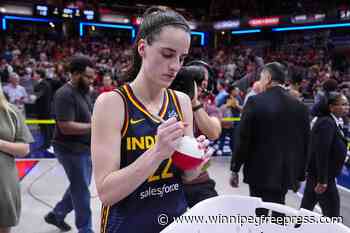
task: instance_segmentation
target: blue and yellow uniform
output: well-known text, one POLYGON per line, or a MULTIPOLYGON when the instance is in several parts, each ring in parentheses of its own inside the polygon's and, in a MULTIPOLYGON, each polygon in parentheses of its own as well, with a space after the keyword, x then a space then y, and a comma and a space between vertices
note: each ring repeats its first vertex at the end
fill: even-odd
MULTIPOLYGON (((172 217, 179 216, 185 212, 187 205, 184 194, 181 178, 181 171, 174 166, 171 159, 164 160, 155 173, 146 180, 137 189, 124 199, 112 206, 103 206, 102 210, 101 233, 154 233, 159 232, 165 227, 158 224, 158 216, 162 214, 166 214, 171 222, 172 217)), ((121 169, 131 164, 147 150, 153 146, 156 140, 157 128, 160 124, 158 120, 153 118, 141 102, 137 100, 129 85, 125 85, 116 91, 123 97, 125 106, 125 118, 122 131, 121 148, 121 169)), ((165 120, 174 116, 183 121, 183 117, 178 100, 173 90, 166 90, 164 97, 163 104, 158 115, 165 120)))

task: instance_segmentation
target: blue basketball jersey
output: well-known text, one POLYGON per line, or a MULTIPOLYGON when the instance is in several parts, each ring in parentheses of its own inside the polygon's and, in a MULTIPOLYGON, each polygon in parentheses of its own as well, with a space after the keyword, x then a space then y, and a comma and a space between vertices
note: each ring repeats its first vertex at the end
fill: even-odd
MULTIPOLYGON (((135 191, 125 198, 112 206, 103 206, 102 210, 101 233, 159 233, 165 226, 158 224, 158 216, 164 214, 168 216, 170 222, 173 218, 181 215, 186 211, 187 205, 184 194, 181 176, 181 171, 174 166, 171 159, 164 160, 154 174, 144 181, 135 191)), ((122 131, 121 152, 121 169, 132 163, 147 150, 155 144, 156 140, 157 128, 160 124, 158 120, 153 118, 141 102, 134 95, 129 85, 125 85, 116 91, 123 97, 125 106, 125 118, 122 131)), ((163 104, 158 115, 165 120, 171 117, 176 117, 180 120, 184 120, 178 100, 173 90, 166 90, 164 97, 163 104)))

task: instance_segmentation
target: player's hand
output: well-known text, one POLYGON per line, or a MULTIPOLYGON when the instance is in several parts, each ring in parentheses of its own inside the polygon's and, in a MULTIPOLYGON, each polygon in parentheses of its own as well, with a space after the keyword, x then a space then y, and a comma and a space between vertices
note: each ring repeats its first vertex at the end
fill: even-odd
POLYGON ((189 125, 181 121, 179 121, 174 117, 172 117, 167 120, 158 127, 157 132, 157 140, 154 147, 155 151, 160 155, 162 160, 167 159, 172 156, 176 148, 178 140, 179 139, 184 136, 185 128, 189 125))

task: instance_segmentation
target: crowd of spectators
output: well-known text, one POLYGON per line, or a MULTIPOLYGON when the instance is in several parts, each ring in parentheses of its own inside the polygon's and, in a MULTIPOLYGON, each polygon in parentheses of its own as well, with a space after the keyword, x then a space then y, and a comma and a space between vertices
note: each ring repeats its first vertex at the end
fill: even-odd
MULTIPOLYGON (((65 69, 66 61, 75 54, 82 54, 90 56, 98 73, 92 89, 94 97, 105 91, 109 91, 121 84, 127 75, 128 69, 131 65, 131 46, 130 41, 126 41, 116 38, 101 37, 97 38, 92 37, 76 38, 50 38, 44 35, 27 32, 9 34, 0 38, 0 76, 4 91, 10 102, 18 106, 29 117, 36 117, 39 106, 35 106, 36 100, 41 97, 35 87, 43 80, 49 80, 53 85, 52 96, 56 89, 70 78, 65 69)), ((345 92, 349 89, 346 85, 349 80, 350 67, 346 61, 337 62, 334 46, 330 42, 329 30, 316 33, 287 34, 268 46, 259 49, 240 45, 224 46, 216 48, 204 47, 192 47, 188 60, 199 59, 207 61, 213 68, 215 75, 214 81, 211 86, 214 94, 218 94, 217 85, 226 90, 235 83, 239 88, 242 99, 259 76, 259 72, 262 66, 271 61, 279 61, 289 67, 290 83, 298 83, 302 99, 312 99, 320 90, 323 82, 328 79, 333 79, 343 86, 345 92)))

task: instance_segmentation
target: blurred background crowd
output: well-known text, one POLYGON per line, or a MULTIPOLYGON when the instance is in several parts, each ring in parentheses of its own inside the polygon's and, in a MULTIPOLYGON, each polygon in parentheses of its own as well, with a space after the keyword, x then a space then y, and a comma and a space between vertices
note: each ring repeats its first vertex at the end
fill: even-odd
MULTIPOLYGON (((322 94, 325 82, 334 87, 350 98, 350 51, 349 47, 350 35, 345 29, 300 30, 280 33, 266 32, 233 36, 229 30, 215 30, 215 38, 211 37, 205 44, 199 43, 199 37, 193 37, 190 53, 184 64, 197 59, 207 62, 213 70, 209 89, 214 106, 221 111, 224 117, 239 117, 246 96, 251 90, 258 79, 263 65, 273 61, 278 61, 288 67, 288 87, 294 90, 297 97, 311 107, 322 94), (234 110, 227 112, 227 107, 234 110)), ((95 80, 90 88, 94 100, 103 92, 110 91, 122 85, 129 75, 128 71, 131 65, 132 40, 129 33, 121 30, 109 29, 85 26, 85 36, 78 35, 72 21, 64 26, 53 23, 40 24, 9 21, 7 31, 0 31, 0 77, 4 92, 10 102, 16 105, 28 119, 53 119, 52 101, 55 92, 71 78, 67 68, 68 60, 75 55, 87 55, 92 59, 96 73, 95 80)), ((204 1, 209 4, 200 4, 170 1, 166 4, 174 7, 191 21, 208 23, 231 18, 239 18, 242 23, 253 17, 266 17, 284 14, 293 15, 327 11, 329 15, 335 14, 340 9, 346 9, 347 3, 342 1, 332 3, 323 1, 316 5, 311 1, 297 1, 292 3, 288 1, 259 2, 255 1, 223 1, 204 1)), ((122 2, 104 1, 43 1, 43 4, 61 5, 69 7, 78 7, 99 9, 100 15, 121 12, 125 15, 141 14, 145 6, 143 1, 122 2)), ((51 133, 48 126, 38 126, 42 128, 41 134, 48 138, 51 133)), ((44 149, 49 143, 49 139, 44 141, 44 149)), ((233 125, 224 122, 224 128, 233 125)), ((33 4, 32 0, 23 4, 33 4)), ((227 141, 218 144, 228 145, 227 141)), ((226 137, 224 133, 221 142, 226 137)))

